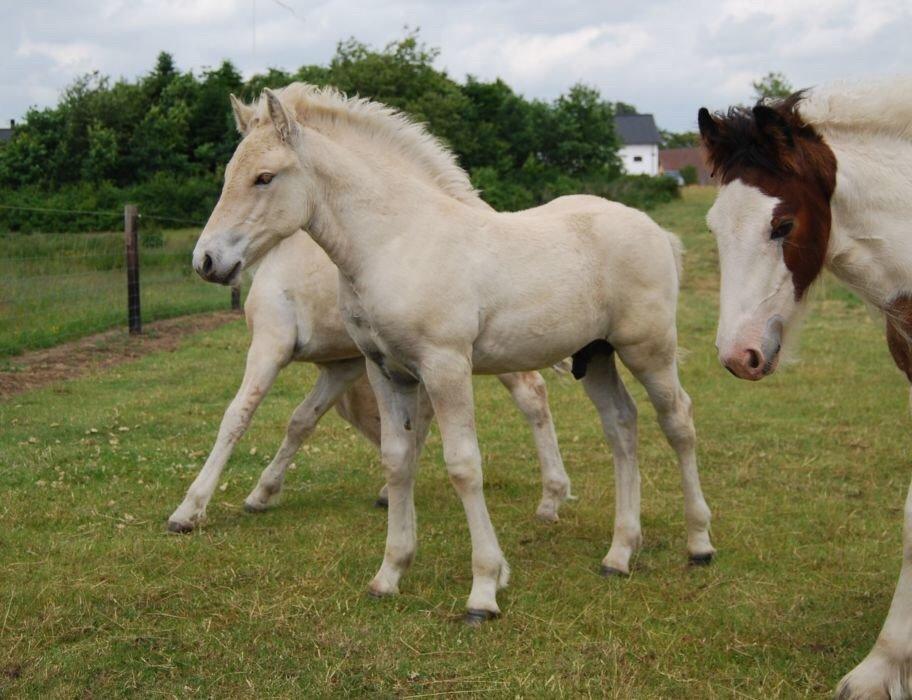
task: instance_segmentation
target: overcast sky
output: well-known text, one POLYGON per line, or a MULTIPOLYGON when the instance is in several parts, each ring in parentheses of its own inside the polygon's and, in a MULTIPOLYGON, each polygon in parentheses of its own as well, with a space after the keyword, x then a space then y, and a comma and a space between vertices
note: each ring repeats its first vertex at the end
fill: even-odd
POLYGON ((654 114, 660 127, 677 131, 693 129, 698 106, 722 107, 750 98, 750 82, 771 70, 783 71, 797 88, 841 78, 912 72, 912 0, 578 0, 574 2, 524 2, 517 0, 386 0, 382 2, 347 0, 0 0, 0 119, 20 118, 30 105, 54 105, 60 90, 79 74, 94 70, 114 76, 134 77, 150 71, 159 50, 171 51, 181 69, 200 69, 230 58, 246 76, 271 66, 294 69, 303 64, 328 62, 338 40, 352 36, 379 47, 403 34, 403 26, 420 27, 425 42, 442 50, 438 65, 460 81, 469 73, 485 79, 501 77, 527 97, 554 98, 577 80, 598 87, 607 99, 625 101, 654 114))

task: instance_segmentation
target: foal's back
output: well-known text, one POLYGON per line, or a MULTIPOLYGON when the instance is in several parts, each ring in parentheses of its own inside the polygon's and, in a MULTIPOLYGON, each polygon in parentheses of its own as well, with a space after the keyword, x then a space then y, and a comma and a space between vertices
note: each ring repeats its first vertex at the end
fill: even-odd
POLYGON ((679 273, 678 240, 640 211, 597 197, 580 195, 559 198, 548 204, 522 212, 492 215, 495 223, 489 235, 497 238, 485 245, 492 250, 491 264, 475 281, 483 288, 484 314, 481 332, 475 344, 477 365, 495 365, 499 346, 524 347, 530 364, 553 361, 550 355, 570 354, 594 339, 605 338, 620 344, 633 344, 660 331, 673 332, 679 273))

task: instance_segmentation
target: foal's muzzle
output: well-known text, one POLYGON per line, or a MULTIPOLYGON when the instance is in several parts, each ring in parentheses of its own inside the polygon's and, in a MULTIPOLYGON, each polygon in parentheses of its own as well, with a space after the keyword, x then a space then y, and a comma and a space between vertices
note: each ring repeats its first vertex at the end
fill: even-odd
POLYGON ((242 268, 242 260, 225 260, 216 254, 209 252, 205 251, 196 251, 194 255, 193 266, 197 273, 206 281, 226 285, 232 284, 240 273, 242 268))

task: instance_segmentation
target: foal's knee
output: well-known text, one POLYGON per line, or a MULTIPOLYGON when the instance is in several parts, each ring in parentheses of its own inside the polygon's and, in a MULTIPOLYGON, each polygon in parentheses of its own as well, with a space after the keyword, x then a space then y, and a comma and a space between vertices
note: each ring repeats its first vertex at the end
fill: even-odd
POLYGON ((481 459, 477 449, 465 448, 457 448, 445 456, 448 472, 451 482, 459 493, 481 489, 482 481, 481 459))
POLYGON ((387 484, 391 486, 397 486, 407 481, 411 472, 412 447, 406 438, 389 438, 381 444, 381 459, 386 472, 387 484))
POLYGON ((518 406, 528 421, 540 427, 546 424, 550 419, 550 412, 547 400, 547 386, 542 376, 536 372, 523 374, 513 388, 513 396, 518 406))

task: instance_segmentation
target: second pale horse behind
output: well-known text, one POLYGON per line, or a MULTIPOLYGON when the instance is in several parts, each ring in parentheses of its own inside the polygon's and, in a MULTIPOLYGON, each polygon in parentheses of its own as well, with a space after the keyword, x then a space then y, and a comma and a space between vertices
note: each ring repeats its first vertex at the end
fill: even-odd
MULTIPOLYGON (((365 360, 345 329, 338 308, 338 274, 325 252, 303 231, 285 240, 264 258, 255 273, 245 305, 246 320, 252 336, 241 386, 225 412, 214 445, 202 469, 189 488, 182 503, 169 518, 168 527, 172 532, 189 532, 202 522, 224 467, 280 371, 292 361, 313 362, 320 368, 314 388, 292 414, 282 445, 245 501, 246 510, 257 513, 277 504, 287 470, 303 441, 310 436, 325 413, 335 406, 339 414, 378 447, 380 443, 380 419, 376 400, 365 375, 365 360)), ((570 495, 570 482, 563 465, 549 408, 545 380, 536 372, 499 375, 531 427, 538 452, 542 477, 542 497, 535 515, 543 521, 557 521, 559 505, 570 495)), ((386 487, 377 502, 386 503, 386 487)))

